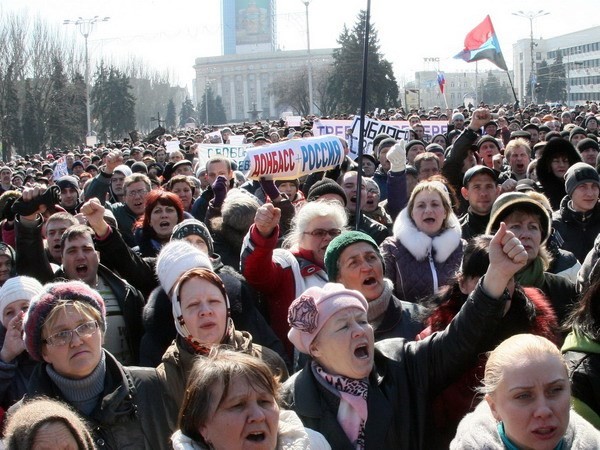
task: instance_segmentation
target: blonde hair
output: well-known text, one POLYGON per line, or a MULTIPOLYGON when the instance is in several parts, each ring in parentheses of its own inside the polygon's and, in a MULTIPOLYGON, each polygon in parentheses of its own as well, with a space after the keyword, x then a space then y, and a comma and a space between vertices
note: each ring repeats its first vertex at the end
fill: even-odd
POLYGON ((434 192, 438 193, 441 199, 446 215, 442 228, 444 230, 449 227, 449 220, 454 213, 452 207, 449 190, 441 181, 435 180, 433 181, 421 181, 416 185, 411 194, 407 207, 410 219, 414 222, 412 218, 412 212, 415 204, 416 196, 423 191, 434 192))
POLYGON ((506 145, 505 150, 505 158, 508 160, 514 149, 519 148, 525 148, 528 156, 531 158, 531 148, 528 141, 523 138, 517 138, 512 140, 506 145))
POLYGON ((568 372, 566 363, 558 347, 553 343, 547 339, 541 336, 530 334, 518 334, 507 339, 497 346, 492 352, 488 353, 488 359, 485 367, 484 378, 482 381, 482 386, 478 389, 480 393, 491 395, 495 392, 501 382, 503 381, 504 369, 515 365, 522 361, 541 361, 549 357, 558 359, 564 367, 566 373, 568 372))
POLYGON ((57 304, 52 309, 46 318, 42 326, 42 335, 44 339, 48 337, 49 330, 51 330, 58 319, 61 312, 66 312, 67 307, 71 307, 82 316, 91 320, 97 321, 102 330, 103 324, 102 317, 99 311, 86 302, 77 300, 58 300, 57 304))

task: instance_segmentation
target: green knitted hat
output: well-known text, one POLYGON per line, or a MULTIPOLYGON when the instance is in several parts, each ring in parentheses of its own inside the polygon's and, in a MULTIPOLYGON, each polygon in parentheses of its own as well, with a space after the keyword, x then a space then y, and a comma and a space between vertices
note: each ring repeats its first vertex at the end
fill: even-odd
POLYGON ((350 245, 360 242, 366 242, 373 246, 382 260, 383 265, 383 258, 382 258, 377 244, 371 236, 359 231, 349 231, 341 234, 330 242, 325 253, 324 259, 328 277, 331 282, 335 282, 338 275, 338 260, 342 252, 350 245))

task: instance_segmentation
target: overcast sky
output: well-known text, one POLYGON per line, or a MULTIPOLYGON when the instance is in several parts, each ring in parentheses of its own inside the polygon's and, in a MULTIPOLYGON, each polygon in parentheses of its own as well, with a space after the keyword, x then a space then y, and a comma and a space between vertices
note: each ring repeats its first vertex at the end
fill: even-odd
MULTIPOLYGON (((517 11, 538 11, 542 9, 551 14, 534 19, 534 38, 548 38, 598 25, 598 20, 593 19, 598 9, 598 0, 580 0, 569 5, 564 0, 526 1, 522 0, 484 1, 455 1, 423 0, 411 1, 371 0, 372 23, 377 29, 382 52, 392 62, 399 84, 413 80, 415 71, 437 69, 436 65, 424 62, 424 58, 439 58, 439 68, 443 71, 475 71, 475 66, 451 58, 462 49, 465 35, 490 13, 508 66, 512 68, 512 46, 517 40, 530 38, 529 20, 511 15, 517 11)), ((133 55, 143 60, 151 67, 171 72, 172 80, 191 89, 194 72, 192 68, 195 58, 220 55, 222 46, 221 33, 220 0, 0 0, 0 9, 5 12, 24 12, 34 16, 38 15, 52 25, 56 25, 74 39, 84 40, 73 26, 62 26, 63 19, 75 19, 79 17, 110 16, 110 21, 98 24, 90 37, 90 52, 95 58, 100 55, 117 60, 133 55)), ((312 0, 309 7, 311 48, 333 48, 344 24, 352 28, 360 9, 366 8, 367 0, 312 0)), ((301 0, 277 0, 278 45, 282 50, 306 49, 305 5, 301 0)), ((478 65, 481 71, 496 67, 485 62, 478 65)))

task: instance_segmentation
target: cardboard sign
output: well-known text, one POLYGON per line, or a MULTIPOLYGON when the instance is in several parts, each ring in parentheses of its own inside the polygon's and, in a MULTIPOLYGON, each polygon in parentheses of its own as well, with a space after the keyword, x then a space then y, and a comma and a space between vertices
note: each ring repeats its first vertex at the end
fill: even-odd
POLYGON ((197 150, 197 155, 200 167, 204 167, 209 159, 216 156, 221 156, 227 158, 236 163, 238 170, 243 172, 247 172, 249 168, 249 161, 246 159, 247 149, 252 146, 244 144, 242 145, 220 144, 199 144, 197 150))
POLYGON ((263 177, 275 179, 294 179, 306 174, 330 169, 342 163, 345 155, 343 145, 339 138, 331 136, 314 137, 306 139, 295 139, 266 146, 249 149, 247 155, 249 162, 248 179, 259 179, 263 177))
POLYGON ((167 153, 169 154, 173 152, 173 151, 180 150, 180 141, 178 140, 172 140, 170 141, 166 141, 165 144, 165 148, 167 153))
POLYGON ((300 127, 302 118, 301 116, 288 116, 286 119, 287 125, 290 127, 300 127))

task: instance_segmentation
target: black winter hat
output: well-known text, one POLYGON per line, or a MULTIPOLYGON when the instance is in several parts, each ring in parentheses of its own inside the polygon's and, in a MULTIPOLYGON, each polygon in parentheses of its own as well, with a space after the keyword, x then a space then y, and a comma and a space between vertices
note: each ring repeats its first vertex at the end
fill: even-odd
POLYGON ((322 196, 328 194, 334 194, 340 196, 343 200, 344 206, 348 205, 347 204, 346 195, 344 191, 339 184, 332 180, 328 178, 324 178, 313 185, 308 192, 307 201, 313 201, 317 200, 322 196))
POLYGON ((588 149, 595 149, 596 151, 600 151, 600 146, 597 140, 590 138, 585 138, 578 142, 577 147, 577 149, 580 153, 588 149))
POLYGON ((581 162, 574 164, 569 168, 565 174, 565 189, 568 195, 571 197, 574 190, 580 185, 587 182, 592 182, 600 186, 600 177, 596 169, 588 164, 581 162))

